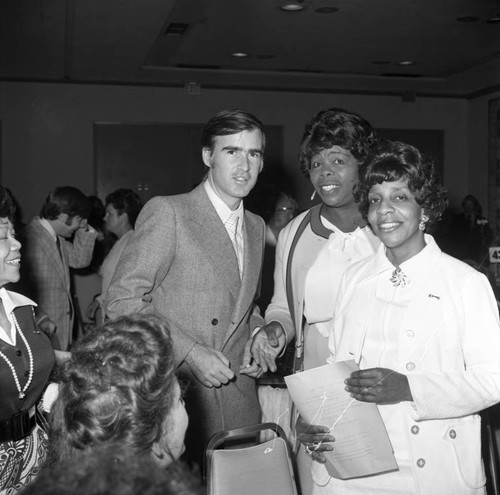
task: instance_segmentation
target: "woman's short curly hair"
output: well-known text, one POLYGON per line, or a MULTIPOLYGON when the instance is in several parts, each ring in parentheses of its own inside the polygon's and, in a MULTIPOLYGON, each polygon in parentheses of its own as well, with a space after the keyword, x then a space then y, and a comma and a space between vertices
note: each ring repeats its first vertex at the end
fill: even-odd
POLYGON ((118 318, 86 334, 73 348, 71 358, 63 364, 58 398, 53 407, 50 424, 48 463, 50 464, 72 457, 75 453, 113 442, 125 445, 138 454, 150 453, 154 443, 158 441, 167 427, 168 417, 174 402, 174 391, 177 381, 174 371, 172 342, 166 322, 159 317, 151 315, 134 314, 118 318))
POLYGON ((361 164, 365 160, 375 140, 375 132, 370 123, 357 114, 338 108, 331 108, 320 111, 306 126, 301 141, 299 157, 302 173, 308 178, 310 173, 310 161, 313 156, 324 149, 328 149, 335 145, 339 146, 349 151, 361 164))
POLYGON ((406 181, 410 190, 415 197, 416 202, 422 207, 428 217, 427 228, 439 221, 447 206, 447 197, 445 188, 443 187, 437 174, 434 162, 429 158, 421 154, 417 148, 406 143, 395 141, 379 141, 360 172, 358 182, 354 189, 354 197, 358 205, 363 218, 367 219, 369 207, 368 195, 372 187, 383 182, 392 182, 400 180, 406 181))

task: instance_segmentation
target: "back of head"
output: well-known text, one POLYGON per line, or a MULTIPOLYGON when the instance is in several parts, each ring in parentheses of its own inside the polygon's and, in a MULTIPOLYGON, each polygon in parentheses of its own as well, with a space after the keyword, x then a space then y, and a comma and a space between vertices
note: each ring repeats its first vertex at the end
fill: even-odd
POLYGON ((150 454, 154 443, 162 436, 173 402, 174 390, 178 383, 174 371, 172 343, 166 322, 161 318, 151 315, 136 314, 118 318, 85 335, 73 348, 71 357, 63 366, 58 398, 53 407, 49 440, 48 464, 52 464, 72 457, 82 451, 90 450, 111 443, 119 444, 136 454, 150 454))
POLYGON ((131 189, 124 188, 120 188, 106 196, 106 200, 105 201, 106 205, 112 205, 120 215, 126 212, 130 225, 133 227, 143 205, 140 196, 131 189))
POLYGON ((320 111, 306 126, 302 138, 300 147, 299 158, 301 165, 301 170, 305 176, 309 176, 310 161, 313 156, 324 149, 329 149, 335 145, 349 151, 361 164, 369 153, 375 139, 375 132, 370 124, 359 115, 339 108, 331 108, 320 111))
POLYGON ((214 137, 236 134, 245 131, 252 131, 256 129, 260 130, 262 134, 263 148, 265 148, 265 135, 263 125, 259 119, 250 113, 240 109, 228 109, 220 112, 213 116, 206 124, 203 130, 201 140, 202 148, 213 150, 214 142, 214 137))
POLYGON ((424 209, 428 219, 427 224, 429 228, 440 219, 447 205, 446 191, 442 185, 433 160, 423 154, 415 147, 403 142, 384 140, 380 140, 374 148, 372 153, 367 159, 364 167, 360 170, 358 183, 354 189, 354 196, 359 205, 359 209, 364 218, 367 219, 369 204, 368 196, 371 188, 376 184, 380 184, 384 182, 405 181, 414 196, 417 203, 424 209))
POLYGON ((79 189, 71 186, 62 186, 55 189, 48 195, 42 207, 40 214, 41 217, 50 220, 54 220, 62 213, 66 214, 70 217, 79 216, 84 219, 88 218, 91 212, 92 207, 91 202, 88 197, 83 194, 79 189))
POLYGON ((123 450, 119 445, 110 445, 90 451, 80 453, 74 458, 43 468, 39 476, 22 493, 26 495, 179 495, 195 495, 203 493, 197 477, 181 464, 175 464, 165 469, 152 462, 150 458, 146 456, 136 455, 123 450))

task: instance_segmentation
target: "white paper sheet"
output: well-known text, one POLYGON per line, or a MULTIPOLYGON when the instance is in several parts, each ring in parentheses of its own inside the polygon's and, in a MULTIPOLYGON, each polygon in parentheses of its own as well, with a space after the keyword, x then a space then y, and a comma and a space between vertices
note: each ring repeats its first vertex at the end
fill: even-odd
POLYGON ((286 384, 297 409, 306 422, 311 424, 327 426, 335 439, 332 452, 324 452, 327 462, 326 467, 331 477, 342 479, 366 476, 398 469, 389 437, 376 404, 361 402, 353 399, 345 389, 344 380, 358 367, 353 360, 329 364, 285 377, 286 384))

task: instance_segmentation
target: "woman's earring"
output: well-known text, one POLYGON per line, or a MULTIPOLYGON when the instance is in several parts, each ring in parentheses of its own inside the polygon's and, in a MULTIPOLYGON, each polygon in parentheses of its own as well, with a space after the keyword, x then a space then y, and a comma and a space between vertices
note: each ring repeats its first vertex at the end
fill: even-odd
POLYGON ((316 190, 313 190, 313 192, 310 199, 312 200, 310 201, 314 200, 316 194, 316 190))
POLYGON ((430 219, 425 215, 423 215, 419 224, 419 230, 424 231, 425 231, 426 226, 426 222, 430 219))

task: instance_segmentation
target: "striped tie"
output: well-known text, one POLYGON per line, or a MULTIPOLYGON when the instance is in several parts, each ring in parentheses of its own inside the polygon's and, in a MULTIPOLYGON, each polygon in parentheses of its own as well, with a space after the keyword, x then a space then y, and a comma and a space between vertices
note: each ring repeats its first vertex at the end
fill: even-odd
POLYGON ((239 218, 235 212, 233 211, 225 223, 225 227, 227 231, 233 245, 237 257, 239 268, 240 274, 241 276, 241 267, 239 254, 237 246, 236 238, 236 234, 239 218))

